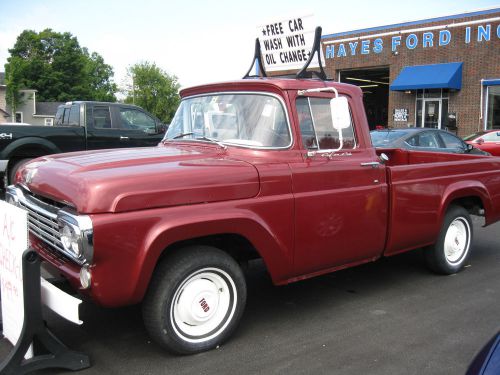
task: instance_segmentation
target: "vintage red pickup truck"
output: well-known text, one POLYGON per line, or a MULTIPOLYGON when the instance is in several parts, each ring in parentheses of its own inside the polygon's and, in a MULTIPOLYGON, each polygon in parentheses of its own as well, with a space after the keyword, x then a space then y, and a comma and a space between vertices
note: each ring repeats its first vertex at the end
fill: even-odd
POLYGON ((484 216, 486 226, 500 220, 500 158, 478 155, 405 151, 400 149, 376 150, 372 147, 360 89, 353 86, 316 79, 256 78, 190 88, 181 91, 182 101, 163 141, 157 147, 83 152, 48 156, 34 160, 17 173, 17 183, 8 189, 7 200, 28 210, 31 246, 78 290, 103 306, 114 307, 142 303, 144 322, 151 337, 163 347, 178 353, 192 353, 214 348, 229 337, 242 316, 246 298, 246 286, 242 266, 251 259, 261 258, 275 284, 282 285, 422 247, 428 264, 436 272, 447 274, 459 272, 468 260, 472 238, 471 214, 484 216))

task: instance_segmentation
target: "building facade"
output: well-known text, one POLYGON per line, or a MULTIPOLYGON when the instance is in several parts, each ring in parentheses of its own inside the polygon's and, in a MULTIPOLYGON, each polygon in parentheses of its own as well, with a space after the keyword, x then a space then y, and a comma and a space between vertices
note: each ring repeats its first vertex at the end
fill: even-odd
POLYGON ((6 97, 5 72, 0 72, 0 122, 8 122, 10 118, 10 114, 7 112, 6 97))
POLYGON ((368 121, 371 129, 378 127, 427 127, 447 129, 463 136, 480 130, 500 128, 500 8, 490 9, 418 21, 351 31, 322 36, 322 41, 326 74, 336 80, 360 86, 363 91, 368 121))
MULTIPOLYGON (((9 114, 12 112, 10 107, 7 103, 5 110, 0 112, 0 116, 4 111, 5 115, 3 122, 7 122, 26 123, 32 125, 38 125, 53 126, 56 112, 58 106, 65 103, 59 102, 38 102, 36 99, 36 90, 32 89, 22 89, 20 92, 20 102, 17 107, 15 113, 9 114)), ((2 104, 0 95, 0 105, 2 104)))

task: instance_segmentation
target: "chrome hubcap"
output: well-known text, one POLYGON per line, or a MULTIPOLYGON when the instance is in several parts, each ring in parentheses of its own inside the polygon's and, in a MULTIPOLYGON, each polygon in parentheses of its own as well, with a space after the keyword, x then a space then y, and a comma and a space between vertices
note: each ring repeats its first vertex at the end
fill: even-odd
POLYGON ((170 309, 170 317, 172 325, 177 334, 187 341, 192 342, 201 342, 209 340, 215 337, 225 329, 231 320, 235 310, 236 306, 237 297, 235 285, 227 273, 219 269, 211 268, 207 268, 198 271, 186 278, 174 294, 173 302, 170 309))
POLYGON ((465 218, 459 217, 452 222, 448 228, 444 242, 444 253, 447 261, 452 264, 460 262, 467 253, 470 245, 470 227, 468 222, 465 218))

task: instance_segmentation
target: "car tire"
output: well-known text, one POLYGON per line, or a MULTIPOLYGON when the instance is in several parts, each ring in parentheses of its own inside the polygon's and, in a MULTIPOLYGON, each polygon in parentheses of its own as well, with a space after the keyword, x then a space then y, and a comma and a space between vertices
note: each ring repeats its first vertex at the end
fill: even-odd
POLYGON ((460 206, 452 205, 448 210, 446 214, 437 240, 435 244, 426 249, 424 253, 427 264, 431 270, 437 273, 449 275, 459 272, 465 265, 470 255, 470 250, 473 234, 473 228, 471 219, 467 210, 460 206))
POLYGON ((215 348, 226 340, 238 325, 246 303, 246 282, 240 266, 229 255, 218 249, 206 246, 196 246, 181 249, 172 256, 168 256, 159 263, 154 273, 147 293, 144 299, 142 309, 145 327, 152 339, 162 347, 172 352, 180 354, 191 354, 215 348))
POLYGON ((23 159, 19 159, 14 161, 8 170, 8 179, 7 183, 9 184, 13 184, 17 171, 26 163, 31 160, 33 159, 29 158, 25 158, 23 159))

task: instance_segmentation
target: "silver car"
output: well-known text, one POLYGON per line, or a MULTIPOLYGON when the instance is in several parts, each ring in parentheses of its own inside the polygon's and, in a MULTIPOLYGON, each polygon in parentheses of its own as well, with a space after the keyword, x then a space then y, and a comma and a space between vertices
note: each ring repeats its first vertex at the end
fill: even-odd
POLYGON ((448 152, 453 153, 466 153, 486 155, 490 155, 489 153, 478 149, 466 143, 457 136, 447 131, 437 129, 421 128, 400 128, 396 129, 376 130, 370 132, 372 143, 375 148, 400 148, 409 150, 420 151, 448 152))

